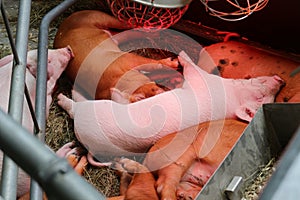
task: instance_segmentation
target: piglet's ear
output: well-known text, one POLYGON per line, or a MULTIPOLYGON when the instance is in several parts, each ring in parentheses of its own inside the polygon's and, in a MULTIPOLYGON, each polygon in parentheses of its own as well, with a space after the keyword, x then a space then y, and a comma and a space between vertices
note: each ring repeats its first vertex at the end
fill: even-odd
POLYGON ((129 95, 127 93, 123 92, 122 93, 119 89, 115 88, 112 88, 110 89, 111 93, 111 100, 112 100, 118 103, 127 104, 129 103, 129 95))
POLYGON ((249 106, 245 106, 244 104, 244 106, 240 106, 235 112, 236 116, 240 119, 245 121, 250 122, 253 118, 255 114, 255 111, 251 108, 249 106))

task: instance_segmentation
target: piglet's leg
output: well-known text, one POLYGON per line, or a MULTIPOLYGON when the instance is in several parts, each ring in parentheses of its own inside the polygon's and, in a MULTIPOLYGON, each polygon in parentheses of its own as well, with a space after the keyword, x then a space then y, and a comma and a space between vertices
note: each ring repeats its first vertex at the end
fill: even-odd
POLYGON ((74 101, 71 99, 70 99, 64 95, 63 94, 59 94, 58 97, 58 102, 59 106, 63 108, 69 115, 72 118, 74 118, 74 108, 73 110, 74 105, 74 101))
POLYGON ((79 175, 83 175, 82 174, 88 162, 86 156, 84 155, 86 152, 83 148, 79 147, 76 147, 75 143, 73 142, 69 142, 60 148, 56 153, 59 157, 65 157, 69 163, 79 175))
POLYGON ((156 189, 158 194, 160 194, 161 199, 176 199, 176 191, 182 177, 192 164, 198 156, 195 150, 193 142, 198 135, 198 126, 194 126, 179 132, 168 135, 163 138, 153 145, 146 157, 144 162, 146 166, 150 169, 157 171, 158 178, 156 182, 156 189), (174 150, 174 146, 176 147, 174 150))
POLYGON ((81 156, 80 158, 76 155, 72 154, 68 156, 67 159, 69 163, 79 175, 82 175, 87 164, 88 164, 86 156, 81 156))
POLYGON ((155 181, 154 177, 147 167, 133 160, 128 159, 126 158, 122 158, 114 165, 118 168, 117 169, 127 173, 132 173, 134 174, 126 192, 123 190, 121 194, 125 192, 125 199, 145 199, 158 200, 158 198, 154 185, 155 185, 155 181))
MULTIPOLYGON (((175 161, 169 165, 158 170, 158 179, 156 182, 156 189, 158 194, 160 194, 161 198, 161 199, 165 199, 176 200, 176 194, 177 188, 182 177, 197 157, 197 153, 196 155, 195 150, 192 144, 179 158, 175 161)), ((164 149, 161 146, 160 149, 164 149)))
POLYGON ((75 144, 74 142, 71 142, 67 143, 60 148, 60 149, 56 151, 56 155, 60 157, 66 157, 69 152, 74 148, 75 144))
POLYGON ((186 182, 181 182, 177 190, 177 198, 180 199, 195 199, 195 198, 200 191, 201 191, 202 187, 198 185, 192 183, 186 182))
POLYGON ((119 158, 121 159, 116 159, 116 162, 113 163, 113 167, 116 169, 120 172, 125 172, 133 174, 136 173, 142 173, 149 172, 148 168, 140 163, 136 161, 126 158, 119 158))
POLYGON ((128 159, 122 159, 122 158, 113 163, 113 167, 117 172, 120 178, 120 193, 121 195, 125 195, 129 185, 132 179, 132 177, 133 175, 128 172, 125 166, 127 166, 128 164, 126 165, 125 162, 131 162, 131 164, 130 168, 136 168, 136 166, 140 163, 134 162, 132 160, 132 162, 128 159))
MULTIPOLYGON (((195 187, 197 188, 190 187, 188 190, 184 190, 183 186, 180 182, 183 176, 191 165, 191 161, 192 162, 196 161, 194 160, 190 150, 188 150, 185 154, 174 163, 166 167, 159 170, 158 175, 159 177, 156 183, 157 191, 160 195, 161 199, 165 199, 176 200, 178 195, 178 197, 186 197, 193 196, 193 195, 197 190, 199 192, 201 188, 202 187, 198 185, 202 185, 204 184, 200 184, 196 181, 192 181, 197 183, 198 184, 192 183, 190 184, 195 187), (191 192, 189 190, 192 188, 191 192)), ((209 173, 210 177, 211 173, 209 173)))
POLYGON ((177 199, 176 194, 177 188, 179 185, 180 180, 183 175, 188 168, 188 166, 176 162, 164 168, 159 170, 158 175, 159 178, 156 182, 156 189, 159 194, 160 194, 161 198, 162 199, 175 200, 177 199))
POLYGON ((87 159, 89 164, 96 167, 100 167, 111 166, 112 162, 100 162, 94 159, 93 155, 89 152, 87 155, 87 159))
MULTIPOLYGON (((87 165, 87 161, 86 156, 78 156, 83 153, 82 152, 79 148, 74 147, 74 142, 69 142, 56 151, 56 155, 60 157, 65 157, 69 163, 79 175, 82 175, 86 165, 87 165)), ((18 200, 29 200, 30 198, 30 194, 29 192, 24 195, 18 198, 18 200)), ((48 200, 48 199, 45 193, 43 195, 43 200, 48 200)))

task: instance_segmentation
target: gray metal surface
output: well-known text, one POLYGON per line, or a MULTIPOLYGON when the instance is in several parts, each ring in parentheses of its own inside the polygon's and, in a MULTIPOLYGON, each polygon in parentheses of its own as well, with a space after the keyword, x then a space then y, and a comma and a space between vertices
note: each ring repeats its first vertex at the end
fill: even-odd
POLYGON ((300 119, 300 104, 265 104, 257 113, 254 118, 248 126, 241 137, 232 150, 198 195, 196 199, 203 200, 219 200, 226 199, 225 190, 228 185, 234 176, 239 176, 243 177, 245 187, 252 179, 259 166, 264 165, 273 157, 278 156, 282 151, 283 147, 285 147, 286 143, 285 141, 290 139, 299 125, 300 119), (285 134, 286 140, 281 141, 278 137, 282 137, 283 131, 285 134))
MULTIPOLYGON (((5 157, 2 176, 0 199, 11 199, 15 200, 16 194, 16 173, 17 167, 14 163, 14 161, 18 164, 42 185, 51 199, 104 199, 104 197, 75 173, 71 169, 64 160, 58 158, 38 140, 28 135, 27 131, 22 128, 14 121, 0 110, 0 136, 1 146, 7 154, 15 160, 5 157), (14 138, 18 138, 17 142, 14 138), (22 141, 21 145, 18 141, 22 141)), ((299 114, 300 104, 269 104, 259 111, 231 152, 197 197, 197 199, 202 199, 215 200, 226 199, 224 191, 234 176, 241 176, 245 183, 253 178, 251 176, 256 171, 259 166, 265 164, 272 157, 279 155, 283 148, 286 147, 300 122, 299 114)), ((9 112, 17 123, 21 121, 24 92, 24 79, 27 50, 29 20, 31 0, 20 1, 18 26, 16 42, 18 52, 20 56, 20 64, 17 66, 12 79, 12 88, 9 112)), ((46 118, 45 120, 46 82, 47 78, 46 74, 48 41, 48 30, 50 22, 72 4, 77 0, 66 0, 51 11, 44 17, 40 29, 38 59, 38 72, 36 103, 36 113, 38 122, 40 126, 39 139, 44 141, 45 126, 46 118)), ((300 163, 298 144, 300 139, 297 136, 293 143, 287 151, 279 166, 277 175, 272 178, 276 186, 270 184, 269 194, 275 193, 279 196, 287 191, 285 186, 298 186, 299 174, 298 170, 300 163), (283 171, 288 173, 279 173, 283 171), (279 181, 283 180, 283 184, 279 181)), ((32 199, 41 199, 41 191, 37 183, 33 181, 32 186, 32 199)), ((191 1, 178 1, 188 3, 191 1)), ((271 198, 270 196, 264 199, 271 198)))
POLYGON ((193 0, 171 0, 173 1, 167 0, 131 0, 145 5, 151 6, 163 8, 175 8, 182 7, 190 3, 193 0))
POLYGON ((234 176, 233 178, 225 190, 225 194, 228 199, 231 200, 240 200, 242 197, 242 193, 240 192, 240 188, 242 184, 243 180, 243 178, 239 176, 234 176))
MULTIPOLYGON (((35 113, 39 125, 40 131, 38 137, 43 143, 45 138, 46 120, 46 102, 47 74, 48 52, 48 40, 49 28, 50 24, 55 18, 61 14, 78 0, 65 0, 54 8, 44 16, 41 23, 39 32, 38 45, 38 60, 37 71, 36 94, 35 113)), ((31 190, 30 192, 32 200, 37 200, 42 199, 42 191, 39 185, 35 181, 31 181, 31 190)))
POLYGON ((300 137, 300 127, 297 131, 288 145, 283 155, 280 159, 276 170, 273 174, 259 199, 262 200, 283 200, 281 199, 290 200, 294 200, 299 199, 300 195, 300 137))
MULTIPOLYGON (((23 122, 22 121, 22 117, 24 96, 25 80, 25 73, 27 58, 27 49, 29 26, 29 22, 31 6, 31 0, 24 0, 19 2, 19 12, 18 25, 16 37, 16 49, 18 53, 18 59, 20 62, 16 65, 15 61, 12 74, 9 103, 8 112, 12 117, 15 120, 19 123, 23 122)), ((9 200, 16 200, 16 190, 17 180, 18 168, 12 160, 8 156, 4 155, 3 162, 1 182, 1 195, 4 199, 9 200)), ((2 0, 1 2, 1 8, 3 8, 2 0)), ((3 126, 3 124, 0 125, 3 126)))
POLYGON ((279 144, 284 148, 289 142, 292 137, 296 131, 300 124, 300 113, 299 109, 300 109, 299 103, 279 103, 277 104, 269 104, 264 106, 264 114, 269 127, 273 130, 275 134, 279 144))
POLYGON ((60 158, 51 150, 42 143, 40 141, 14 120, 0 109, 0 138, 2 150, 16 162, 22 169, 33 177, 45 190, 48 196, 48 199, 73 200, 82 200, 86 199, 91 200, 105 199, 102 195, 82 177, 77 174, 68 163, 66 159, 60 158), (14 139, 18 137, 18 140, 14 139))
POLYGON ((270 118, 274 118, 275 123, 273 125, 274 129, 277 130, 277 135, 279 135, 279 141, 287 145, 283 154, 279 159, 279 163, 276 170, 270 179, 259 200, 277 200, 281 199, 290 200, 299 199, 300 195, 300 132, 300 126, 297 130, 296 134, 293 135, 291 140, 292 141, 288 142, 288 138, 290 135, 289 129, 294 126, 293 121, 298 121, 299 126, 300 114, 299 107, 298 110, 289 110, 294 108, 290 107, 283 111, 289 113, 297 112, 299 114, 293 119, 293 115, 288 115, 290 116, 282 120, 287 122, 284 124, 280 124, 277 118, 276 114, 282 114, 278 108, 270 110, 272 111, 268 114, 271 114, 270 118))
MULTIPOLYGON (((8 156, 4 157, 1 184, 1 192, 0 199, 11 200, 15 200, 16 196, 17 174, 18 168, 15 162, 36 180, 31 183, 31 199, 42 199, 42 191, 39 186, 40 183, 46 192, 49 199, 72 199, 76 200, 89 199, 106 199, 96 189, 89 184, 72 169, 65 159, 58 158, 53 152, 42 143, 45 135, 46 111, 46 88, 47 74, 48 32, 50 22, 57 16, 77 1, 75 0, 66 0, 49 12, 43 19, 41 24, 39 40, 37 81, 36 88, 36 116, 40 129, 38 129, 38 139, 21 127, 25 82, 25 74, 27 55, 28 36, 30 19, 31 1, 25 0, 19 3, 18 25, 17 29, 16 48, 14 46, 11 35, 9 38, 15 58, 14 67, 11 83, 11 88, 9 104, 9 110, 10 117, 0 109, 0 143, 1 148, 8 156)), ((5 10, 1 0, 0 0, 1 12, 5 14, 5 10)), ((8 32, 10 32, 8 22, 7 24, 8 32)))

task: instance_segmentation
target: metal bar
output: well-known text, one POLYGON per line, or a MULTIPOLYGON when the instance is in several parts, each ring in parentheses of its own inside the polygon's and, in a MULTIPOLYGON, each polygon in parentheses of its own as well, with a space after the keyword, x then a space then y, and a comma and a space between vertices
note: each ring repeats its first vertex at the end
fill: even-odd
POLYGON ((1 12, 2 16, 5 26, 8 36, 8 37, 12 51, 13 55, 14 55, 14 59, 17 65, 20 64, 19 56, 18 55, 15 44, 14 43, 11 30, 9 24, 9 23, 4 7, 3 1, 0 0, 1 6, 1 12))
MULTIPOLYGON (((38 62, 37 75, 36 94, 36 98, 35 111, 40 130, 40 134, 38 136, 41 141, 44 141, 45 137, 46 117, 46 103, 47 73, 47 69, 48 47, 48 36, 50 23, 58 16, 64 12, 68 8, 78 0, 66 0, 54 8, 44 16, 41 23, 39 32, 38 49, 38 62)), ((31 200, 37 200, 42 199, 42 192, 39 185, 33 180, 31 183, 31 193, 30 191, 31 200)))
POLYGON ((35 134, 37 134, 41 131, 40 130, 35 114, 32 102, 30 96, 27 85, 26 84, 25 82, 25 90, 24 88, 25 95, 27 102, 30 112, 34 125, 35 130, 35 134))
MULTIPOLYGON (((28 40, 29 24, 31 4, 31 0, 24 0, 19 3, 18 23, 16 39, 16 52, 18 52, 19 57, 19 63, 17 66, 14 62, 11 82, 11 86, 9 104, 8 112, 12 117, 15 120, 20 123, 22 122, 22 115, 24 98, 25 76, 25 72, 27 56, 27 48, 28 40)), ((12 160, 8 156, 4 155, 3 162, 2 174, 1 183, 1 195, 4 199, 9 200, 16 200, 16 192, 17 180, 18 168, 12 160)), ((2 1, 1 3, 1 8, 4 12, 2 1)))
POLYGON ((1 147, 4 152, 12 158, 13 158, 16 163, 42 185, 49 199, 64 199, 81 200, 86 199, 93 200, 106 199, 98 191, 80 176, 76 173, 64 158, 59 158, 53 151, 48 148, 35 137, 31 134, 11 117, 0 109, 0 135, 1 147), (14 139, 18 137, 18 140, 14 139))
MULTIPOLYGON (((5 26, 9 40, 12 51, 16 65, 18 65, 20 64, 20 60, 17 52, 16 47, 14 43, 12 33, 10 28, 8 19, 4 8, 3 1, 0 1, 1 7, 1 11, 3 18, 5 26)), ((25 95, 30 111, 34 124, 37 133, 39 131, 39 127, 36 118, 34 114, 34 110, 32 104, 26 84, 25 82, 25 95)))

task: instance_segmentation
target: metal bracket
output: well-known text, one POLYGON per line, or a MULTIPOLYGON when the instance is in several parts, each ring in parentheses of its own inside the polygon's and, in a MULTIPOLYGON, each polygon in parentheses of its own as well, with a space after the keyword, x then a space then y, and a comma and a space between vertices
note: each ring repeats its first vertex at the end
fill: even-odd
POLYGON ((241 190, 241 186, 243 182, 243 178, 240 176, 234 176, 233 178, 225 190, 225 194, 227 198, 227 199, 232 200, 240 200, 242 198, 242 194, 240 188, 241 190))

